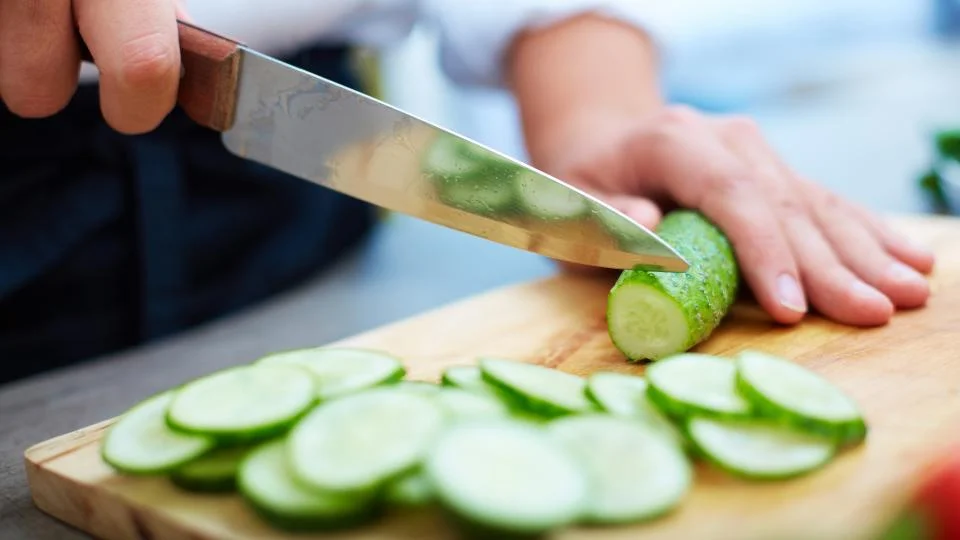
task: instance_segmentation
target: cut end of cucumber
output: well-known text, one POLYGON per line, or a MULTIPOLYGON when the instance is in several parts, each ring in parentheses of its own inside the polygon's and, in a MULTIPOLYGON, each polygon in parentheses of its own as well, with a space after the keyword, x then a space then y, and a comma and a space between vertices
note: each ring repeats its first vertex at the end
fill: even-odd
POLYGON ((311 375, 303 369, 295 366, 255 364, 227 369, 189 382, 179 390, 169 407, 167 419, 176 429, 216 436, 248 438, 253 439, 267 436, 285 429, 315 402, 315 387, 311 375))
POLYGON ((675 300, 668 295, 656 284, 637 280, 618 286, 615 294, 611 294, 608 303, 608 331, 614 344, 630 359, 636 361, 657 360, 688 348, 690 344, 690 331, 684 313, 675 300))
POLYGON ((584 465, 590 479, 590 496, 582 519, 587 522, 607 524, 645 521, 669 512, 679 504, 691 487, 693 479, 692 468, 682 450, 662 432, 629 419, 597 414, 575 416, 554 421, 549 427, 550 433, 571 449, 584 465))
POLYGON ((213 448, 215 441, 211 438, 203 435, 183 433, 170 428, 166 421, 167 410, 177 391, 168 391, 149 398, 131 408, 114 423, 106 432, 101 448, 101 457, 109 465, 122 473, 143 475, 152 474, 163 474, 175 469, 199 457, 213 448))
POLYGON ((477 524, 485 528, 517 534, 537 534, 573 523, 581 516, 588 495, 587 478, 574 455, 538 428, 513 421, 499 420, 456 425, 443 432, 425 460, 424 470, 441 501, 455 513, 468 522, 477 524))
POLYGON ((266 356, 256 364, 261 365, 277 365, 290 364, 300 366, 310 371, 315 377, 317 397, 322 400, 327 400, 375 386, 400 381, 405 375, 405 369, 400 359, 379 351, 354 348, 320 347, 287 351, 266 356))
POLYGON ((646 378, 649 384, 648 395, 659 407, 675 417, 685 417, 695 414, 723 417, 747 417, 753 414, 752 406, 739 392, 736 386, 736 366, 732 360, 709 355, 694 353, 684 353, 664 359, 648 367, 646 371, 646 378))
POLYGON ((447 419, 442 409, 431 397, 396 388, 384 387, 346 396, 320 405, 298 423, 290 433, 291 464, 295 475, 307 485, 319 490, 340 493, 368 492, 375 490, 388 481, 414 467, 447 419))
POLYGON ((808 473, 826 465, 836 453, 836 446, 833 441, 768 421, 753 419, 738 420, 695 417, 689 420, 687 427, 688 434, 700 453, 715 465, 731 474, 747 479, 766 480, 787 479, 808 473))
POLYGON ((750 350, 741 352, 737 358, 738 386, 741 392, 754 402, 763 415, 782 419, 792 424, 809 429, 845 442, 858 441, 866 436, 866 424, 856 403, 839 388, 822 377, 796 363, 762 352, 750 350))

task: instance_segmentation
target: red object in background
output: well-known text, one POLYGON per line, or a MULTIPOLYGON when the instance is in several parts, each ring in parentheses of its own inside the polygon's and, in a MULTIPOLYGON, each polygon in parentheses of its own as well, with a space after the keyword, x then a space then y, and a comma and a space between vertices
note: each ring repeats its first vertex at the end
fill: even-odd
POLYGON ((956 446, 949 456, 932 469, 930 476, 922 483, 915 499, 915 506, 927 519, 930 540, 960 540, 960 446, 956 446))

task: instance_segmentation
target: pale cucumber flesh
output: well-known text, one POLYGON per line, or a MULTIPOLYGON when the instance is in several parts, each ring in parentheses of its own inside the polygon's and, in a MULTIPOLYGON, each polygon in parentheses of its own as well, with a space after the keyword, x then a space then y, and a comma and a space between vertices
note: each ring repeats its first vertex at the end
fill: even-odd
POLYGON ((177 393, 169 407, 167 418, 171 425, 180 430, 225 437, 256 438, 281 432, 315 403, 315 389, 312 377, 307 371, 295 366, 254 364, 224 370, 187 383, 177 393))
POLYGON ((661 411, 650 400, 647 394, 649 385, 644 377, 613 372, 595 372, 587 378, 587 395, 609 414, 642 422, 651 428, 659 431, 678 444, 683 445, 684 441, 679 431, 661 411))
POLYGON ((213 448, 215 440, 207 436, 198 434, 189 434, 172 430, 166 422, 167 409, 175 395, 175 390, 153 396, 134 406, 124 414, 106 431, 101 448, 101 457, 111 466, 126 474, 162 474, 173 470, 197 458, 213 448))
POLYGON ((388 387, 384 387, 342 397, 320 405, 298 423, 289 434, 291 465, 294 475, 305 484, 319 490, 338 493, 361 493, 375 490, 385 483, 413 468, 418 462, 444 424, 446 417, 441 407, 431 397, 388 387))
POLYGON ((239 468, 237 481, 238 489, 247 501, 270 522, 281 528, 298 530, 321 529, 341 526, 363 521, 372 511, 372 499, 340 496, 306 488, 291 475, 287 445, 288 441, 283 438, 265 443, 251 452, 239 468))
POLYGON ((531 410, 547 416, 555 416, 596 410, 596 406, 585 396, 586 381, 581 377, 555 369, 528 363, 497 358, 484 358, 479 361, 484 380, 507 393, 515 400, 531 410))
POLYGON ((442 434, 425 459, 424 471, 440 501, 467 522, 495 531, 526 534, 538 534, 574 523, 581 516, 589 495, 587 476, 573 454, 540 429, 513 421, 501 420, 455 425, 442 434))
POLYGON ((754 402, 759 413, 764 416, 779 419, 802 428, 834 438, 841 442, 848 443, 858 441, 866 436, 866 425, 861 412, 854 401, 833 383, 794 362, 758 351, 747 350, 740 353, 736 360, 738 368, 737 382, 740 392, 754 402))
POLYGON ((694 414, 702 414, 718 416, 745 417, 753 414, 752 406, 739 392, 736 387, 736 365, 730 360, 705 354, 685 353, 666 358, 649 366, 646 371, 646 378, 649 385, 648 394, 660 409, 675 417, 684 417, 694 414))
POLYGON ((574 452, 588 473, 590 481, 590 495, 581 519, 587 522, 608 524, 643 521, 666 514, 678 506, 691 487, 693 478, 692 468, 685 455, 674 440, 660 431, 633 420, 605 415, 579 415, 553 421, 548 428, 550 433, 574 452))
POLYGON ((317 399, 327 400, 378 385, 399 381, 405 374, 404 366, 399 359, 383 352, 365 349, 338 347, 322 347, 287 351, 269 355, 260 360, 259 365, 291 364, 300 366, 310 371, 315 377, 317 399))
POLYGON ((701 454, 718 467, 734 475, 750 479, 784 479, 808 473, 827 464, 836 453, 836 445, 830 440, 771 422, 752 419, 737 420, 694 417, 689 420, 687 430, 691 439, 701 454))

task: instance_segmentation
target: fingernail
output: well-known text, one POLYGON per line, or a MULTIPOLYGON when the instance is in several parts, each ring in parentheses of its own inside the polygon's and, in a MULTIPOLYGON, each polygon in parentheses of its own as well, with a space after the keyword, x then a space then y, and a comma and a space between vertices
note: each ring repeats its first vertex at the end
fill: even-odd
POLYGON ((873 287, 856 279, 851 287, 851 291, 854 295, 863 299, 872 300, 880 300, 887 301, 887 297, 873 287))
POLYGON ((786 308, 796 312, 805 313, 807 310, 805 299, 802 291, 797 281, 793 276, 786 274, 781 274, 777 280, 777 286, 780 304, 786 308))
POLYGON ((919 273, 910 267, 900 262, 894 262, 888 269, 886 275, 889 280, 900 283, 921 283, 925 282, 925 278, 919 273))

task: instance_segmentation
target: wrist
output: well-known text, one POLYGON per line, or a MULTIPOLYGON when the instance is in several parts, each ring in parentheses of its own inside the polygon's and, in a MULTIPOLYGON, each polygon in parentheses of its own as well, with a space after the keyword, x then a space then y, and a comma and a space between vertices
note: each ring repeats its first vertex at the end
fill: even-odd
POLYGON ((528 153, 534 164, 552 163, 569 152, 572 141, 589 141, 593 134, 606 133, 610 130, 625 129, 638 118, 662 107, 664 102, 658 86, 656 49, 651 39, 641 29, 598 15, 582 15, 543 29, 525 32, 516 39, 508 56, 508 78, 518 104, 528 153))

